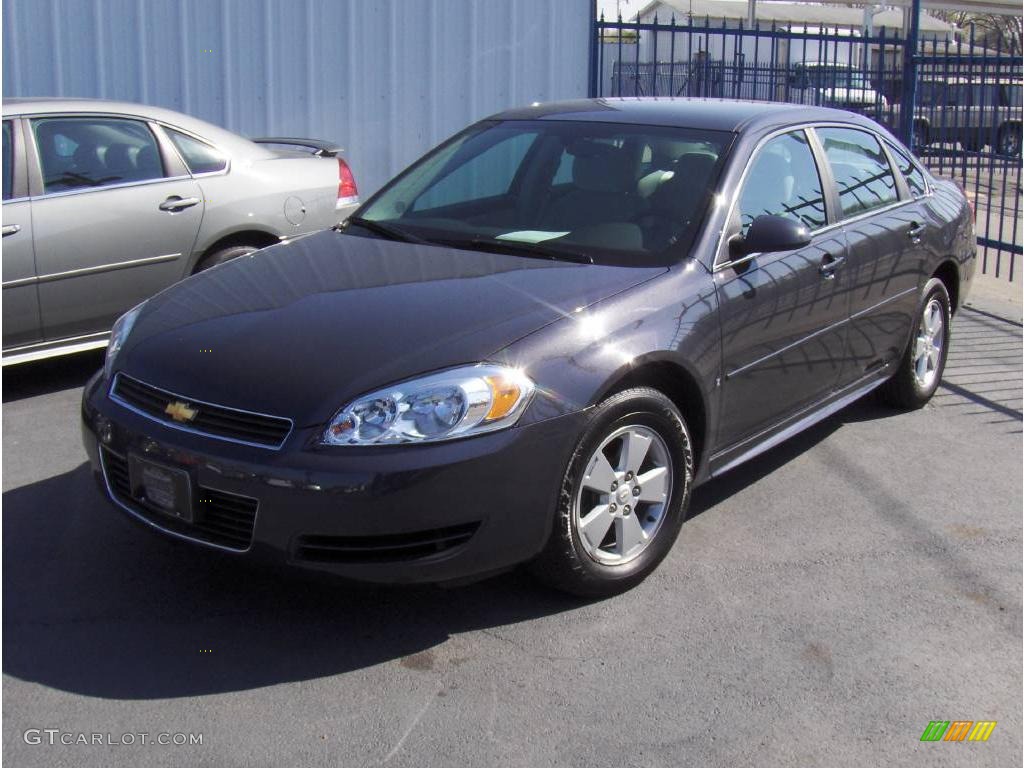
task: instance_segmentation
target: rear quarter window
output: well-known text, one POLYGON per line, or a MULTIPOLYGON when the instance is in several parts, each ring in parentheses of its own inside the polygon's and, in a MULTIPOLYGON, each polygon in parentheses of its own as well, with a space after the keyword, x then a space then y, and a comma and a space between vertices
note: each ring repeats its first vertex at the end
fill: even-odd
POLYGON ((900 171, 905 179, 912 196, 916 199, 927 193, 927 186, 923 172, 917 164, 902 150, 887 142, 888 147, 900 171))
POLYGON ((223 171, 227 166, 227 158, 215 147, 171 128, 165 128, 166 133, 182 157, 189 170, 193 174, 213 173, 223 171))

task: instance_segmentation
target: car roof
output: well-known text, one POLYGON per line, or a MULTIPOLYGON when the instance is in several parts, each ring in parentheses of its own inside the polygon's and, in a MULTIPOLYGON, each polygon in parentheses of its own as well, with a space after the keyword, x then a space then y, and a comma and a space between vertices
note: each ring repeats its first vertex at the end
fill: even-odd
POLYGON ((170 109, 131 102, 84 98, 33 97, 29 98, 4 98, 3 103, 3 116, 79 113, 88 114, 115 114, 157 121, 194 133, 236 156, 242 154, 260 157, 271 154, 268 150, 253 143, 246 138, 208 122, 170 109))
POLYGON ((812 122, 844 122, 886 132, 878 124, 863 116, 842 110, 804 105, 769 102, 700 98, 645 97, 587 99, 544 103, 497 113, 488 119, 505 120, 551 120, 619 123, 727 131, 737 133, 753 129, 767 129, 812 122))

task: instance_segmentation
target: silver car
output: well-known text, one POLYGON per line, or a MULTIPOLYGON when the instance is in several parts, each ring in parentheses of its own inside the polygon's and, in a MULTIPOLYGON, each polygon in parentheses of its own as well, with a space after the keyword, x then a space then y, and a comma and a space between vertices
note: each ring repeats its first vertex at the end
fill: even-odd
POLYGON ((129 103, 81 99, 13 99, 3 101, 3 365, 105 346, 113 321, 128 309, 180 279, 227 260, 338 223, 358 204, 356 184, 337 146, 316 140, 277 138, 251 140, 175 111, 129 103))

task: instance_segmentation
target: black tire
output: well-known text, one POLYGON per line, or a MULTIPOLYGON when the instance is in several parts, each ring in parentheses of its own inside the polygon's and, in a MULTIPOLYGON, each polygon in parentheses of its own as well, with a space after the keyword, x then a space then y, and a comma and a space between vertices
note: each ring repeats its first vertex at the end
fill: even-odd
POLYGON ((198 263, 192 273, 195 274, 218 265, 239 257, 253 253, 260 248, 250 245, 236 245, 226 247, 213 252, 206 256, 198 263))
POLYGON ((925 286, 922 300, 919 304, 908 346, 894 374, 878 391, 882 401, 894 407, 908 410, 922 407, 930 400, 941 381, 949 350, 951 310, 949 295, 941 280, 932 277, 925 286), (930 313, 934 301, 940 308, 942 326, 937 361, 922 380, 917 368, 919 339, 925 330, 926 315, 930 313))
POLYGON ((919 155, 929 146, 931 138, 930 135, 930 127, 927 123, 919 122, 915 122, 913 128, 913 148, 914 153, 919 155))
POLYGON ((1021 133, 1021 125, 1016 123, 1007 123, 1000 127, 997 136, 995 151, 998 155, 1015 157, 1021 155, 1021 144, 1022 140, 1021 133))
MULTIPOLYGON (((627 390, 611 396, 592 410, 567 469, 559 495, 553 530, 544 550, 530 565, 531 571, 544 582, 562 591, 589 597, 615 595, 636 586, 653 571, 670 550, 677 537, 689 504, 694 467, 690 437, 683 417, 673 403, 658 390, 642 387, 627 390), (626 427, 655 433, 662 442, 656 451, 664 454, 670 484, 667 503, 647 505, 642 498, 635 501, 634 519, 637 523, 652 509, 660 509, 659 521, 637 555, 619 564, 602 563, 589 553, 581 540, 575 511, 577 498, 592 491, 581 490, 585 472, 604 442, 626 427)), ((623 503, 619 517, 628 517, 631 508, 623 503)), ((619 531, 617 519, 608 530, 619 531)), ((637 482, 642 474, 639 467, 633 482, 637 482)), ((652 513, 643 522, 653 523, 652 513)), ((608 494, 609 502, 613 501, 614 494, 608 494)), ((634 495, 641 489, 633 488, 634 495)))

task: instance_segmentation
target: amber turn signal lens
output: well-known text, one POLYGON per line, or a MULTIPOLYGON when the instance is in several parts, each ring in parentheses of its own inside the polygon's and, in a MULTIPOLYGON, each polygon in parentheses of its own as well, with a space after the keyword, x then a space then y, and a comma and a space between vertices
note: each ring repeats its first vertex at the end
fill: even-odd
POLYGON ((521 397, 522 391, 518 383, 502 376, 484 376, 484 380, 491 389, 492 397, 491 406, 484 420, 489 421, 504 417, 514 409, 521 397))

